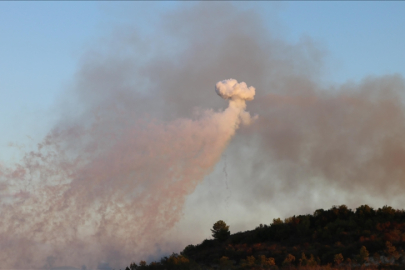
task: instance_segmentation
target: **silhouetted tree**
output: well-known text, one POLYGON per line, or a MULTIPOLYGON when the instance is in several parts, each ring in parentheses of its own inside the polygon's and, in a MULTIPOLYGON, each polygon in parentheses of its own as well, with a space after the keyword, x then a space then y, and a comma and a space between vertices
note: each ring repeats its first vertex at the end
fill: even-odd
POLYGON ((138 267, 138 265, 134 262, 130 264, 129 269, 132 270, 136 270, 138 267))
POLYGON ((229 226, 227 226, 225 222, 221 220, 219 220, 213 225, 213 229, 211 229, 212 235, 214 238, 222 242, 226 240, 230 235, 229 226))

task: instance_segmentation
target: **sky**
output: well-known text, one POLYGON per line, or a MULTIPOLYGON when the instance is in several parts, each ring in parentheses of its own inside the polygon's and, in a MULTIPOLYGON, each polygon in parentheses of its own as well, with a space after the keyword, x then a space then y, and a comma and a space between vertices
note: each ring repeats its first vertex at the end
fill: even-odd
POLYGON ((221 218, 229 225, 232 233, 271 223, 273 218, 310 213, 317 209, 342 204, 354 208, 366 203, 377 208, 387 204, 396 207, 403 205, 402 192, 405 187, 405 172, 402 168, 405 160, 404 74, 405 2, 181 2, 4 2, 0 3, 0 127, 0 184, 1 212, 6 221, 0 226, 0 240, 6 251, 2 260, 7 268, 48 268, 66 266, 78 268, 124 267, 132 260, 155 259, 211 237, 209 227, 221 218), (224 95, 221 89, 239 94, 224 95), (39 247, 21 249, 22 245, 39 247))
MULTIPOLYGON (((153 21, 159 21, 159 14, 171 9, 192 4, 183 2, 166 2, 150 3, 103 3, 97 2, 75 3, 49 3, 45 2, 33 3, 22 3, 4 2, 0 11, 2 40, 0 55, 2 60, 0 66, 2 75, 0 88, 4 97, 1 101, 1 113, 8 116, 2 119, 2 125, 8 126, 17 121, 27 121, 24 125, 7 129, 1 140, 3 148, 11 142, 27 141, 26 135, 32 137, 32 128, 52 120, 38 121, 28 117, 39 117, 50 118, 48 111, 72 79, 77 68, 79 59, 92 44, 107 34, 113 28, 129 24, 147 33, 153 31, 153 21), (144 17, 148 17, 151 22, 146 22, 144 17), (126 10, 127 5, 132 8, 126 10)), ((272 2, 268 3, 256 2, 235 2, 234 5, 241 9, 253 9, 262 19, 267 28, 274 34, 292 43, 296 43, 303 38, 310 37, 326 55, 326 64, 323 71, 322 78, 325 83, 341 83, 351 80, 358 81, 367 76, 387 74, 404 74, 405 69, 402 63, 404 56, 402 49, 405 43, 402 27, 405 19, 401 16, 404 6, 402 2, 359 2, 349 3, 344 2, 272 2)), ((39 136, 44 135, 39 131, 35 131, 39 136)))

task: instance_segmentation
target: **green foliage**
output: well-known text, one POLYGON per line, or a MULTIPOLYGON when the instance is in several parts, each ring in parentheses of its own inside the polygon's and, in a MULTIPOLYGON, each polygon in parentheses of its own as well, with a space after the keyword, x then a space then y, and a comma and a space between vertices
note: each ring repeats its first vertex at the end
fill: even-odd
POLYGON ((225 241, 229 237, 230 233, 229 228, 225 222, 221 220, 219 220, 213 225, 213 229, 211 229, 212 235, 213 237, 221 242, 225 241))

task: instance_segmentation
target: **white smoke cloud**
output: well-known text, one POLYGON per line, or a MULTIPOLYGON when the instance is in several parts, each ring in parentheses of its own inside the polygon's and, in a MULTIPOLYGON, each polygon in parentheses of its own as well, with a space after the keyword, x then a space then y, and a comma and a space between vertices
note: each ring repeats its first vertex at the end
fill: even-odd
POLYGON ((51 257, 54 265, 71 265, 77 267, 84 265, 94 269, 101 261, 107 261, 111 265, 123 266, 141 254, 145 257, 154 252, 154 244, 158 243, 165 231, 173 227, 180 220, 186 195, 192 193, 196 187, 213 168, 238 127, 241 119, 246 118, 245 101, 240 99, 235 107, 235 100, 231 100, 227 110, 216 112, 206 109, 195 119, 180 118, 166 123, 155 119, 133 119, 134 123, 109 138, 109 143, 104 143, 106 134, 100 137, 100 132, 107 130, 111 127, 110 121, 98 117, 90 128, 77 127, 52 131, 35 152, 27 153, 23 163, 11 168, 2 168, 1 178, 3 197, 8 194, 8 201, 3 200, 0 209, 2 220, 0 224, 1 268, 44 268, 51 257), (72 152, 70 141, 82 147, 72 152), (29 183, 30 187, 25 190, 18 182, 29 183))
POLYGON ((216 91, 218 95, 225 99, 238 100, 236 99, 247 100, 249 101, 254 99, 255 92, 255 88, 251 86, 249 87, 248 88, 245 82, 238 83, 237 80, 233 79, 227 79, 229 80, 224 80, 217 83, 216 86, 216 91))
POLYGON ((236 79, 230 79, 221 81, 216 84, 216 91, 218 95, 227 100, 229 100, 229 107, 235 109, 238 113, 241 119, 234 124, 239 125, 241 120, 241 122, 246 125, 248 125, 254 120, 258 118, 257 115, 252 118, 248 112, 244 111, 246 107, 245 101, 250 101, 254 99, 255 92, 255 88, 251 86, 248 88, 245 82, 238 83, 236 79))

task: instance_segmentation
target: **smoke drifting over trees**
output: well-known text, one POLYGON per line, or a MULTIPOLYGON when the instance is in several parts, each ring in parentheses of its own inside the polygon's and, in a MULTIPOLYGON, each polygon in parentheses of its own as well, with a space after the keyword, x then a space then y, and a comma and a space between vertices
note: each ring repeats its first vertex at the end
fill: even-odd
POLYGON ((143 36, 130 28, 112 33, 111 42, 84 55, 70 91, 66 95, 70 101, 61 106, 60 120, 33 152, 27 153, 21 162, 12 167, 0 167, 1 216, 0 231, 1 260, 3 268, 37 268, 46 265, 50 257, 55 266, 66 265, 96 267, 101 261, 120 266, 137 257, 142 258, 157 251, 156 243, 165 238, 165 233, 181 220, 185 200, 214 168, 240 123, 251 123, 240 127, 228 150, 229 173, 234 184, 232 196, 244 209, 272 202, 281 207, 309 210, 318 202, 336 204, 331 195, 334 191, 351 203, 358 205, 369 196, 395 206, 395 202, 400 202, 405 183, 405 118, 402 96, 405 86, 402 76, 368 77, 358 84, 349 83, 324 89, 319 82, 323 54, 308 38, 294 45, 272 37, 253 11, 239 11, 225 3, 201 3, 166 14, 155 35, 143 36), (213 83, 230 78, 238 79, 243 95, 236 98, 221 88, 235 86, 236 81, 228 80, 217 86, 217 93, 229 99, 229 107, 213 93, 213 83), (252 100, 255 93, 248 85, 257 88, 255 99, 248 104, 250 113, 259 116, 253 121, 245 110, 245 100, 252 100), (160 38, 167 38, 163 47, 160 38), (304 199, 306 203, 295 206, 304 199), (280 198, 291 200, 281 202, 280 198))

